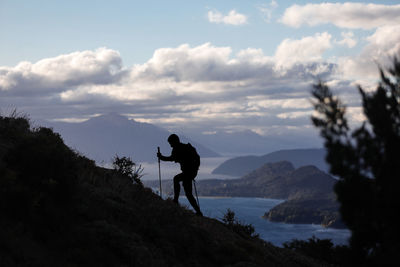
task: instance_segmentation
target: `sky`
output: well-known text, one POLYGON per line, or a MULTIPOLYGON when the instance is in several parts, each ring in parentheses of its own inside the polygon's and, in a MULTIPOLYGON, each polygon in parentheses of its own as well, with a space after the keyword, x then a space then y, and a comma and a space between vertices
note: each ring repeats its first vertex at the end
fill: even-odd
POLYGON ((206 134, 250 130, 266 137, 284 135, 299 139, 318 135, 309 118, 313 112, 310 92, 312 84, 320 80, 325 82, 346 102, 349 121, 356 126, 364 119, 356 86, 361 85, 367 90, 374 90, 378 81, 378 66, 388 66, 393 55, 400 55, 400 1, 254 1, 250 0, 176 1, 125 1, 121 0, 107 1, 44 1, 0 0, 0 112, 4 114, 15 108, 35 119, 72 122, 79 122, 94 116, 111 112, 123 114, 138 121, 152 123, 173 131, 200 132, 206 134))

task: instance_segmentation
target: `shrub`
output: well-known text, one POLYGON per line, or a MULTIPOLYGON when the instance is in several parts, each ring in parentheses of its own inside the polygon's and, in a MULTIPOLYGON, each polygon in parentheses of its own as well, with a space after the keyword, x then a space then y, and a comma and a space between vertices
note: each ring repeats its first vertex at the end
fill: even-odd
POLYGON ((139 185, 143 186, 143 184, 141 180, 140 180, 143 175, 143 169, 140 164, 138 167, 132 160, 130 157, 124 157, 120 158, 117 154, 114 158, 113 163, 113 167, 115 171, 122 175, 129 177, 134 182, 138 184, 139 185))
POLYGON ((255 233, 255 229, 253 225, 249 224, 245 224, 239 221, 235 218, 235 213, 231 209, 227 209, 227 211, 224 215, 222 219, 222 220, 227 227, 240 234, 252 237, 259 237, 259 235, 255 233))

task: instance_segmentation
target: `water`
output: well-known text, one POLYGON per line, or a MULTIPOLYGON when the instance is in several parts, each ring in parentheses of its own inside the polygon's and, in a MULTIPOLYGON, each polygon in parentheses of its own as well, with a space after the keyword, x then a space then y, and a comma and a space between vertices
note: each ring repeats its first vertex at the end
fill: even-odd
MULTIPOLYGON (((350 231, 346 229, 340 229, 324 228, 320 225, 304 224, 291 224, 271 222, 262 218, 262 215, 270 209, 283 201, 274 199, 252 198, 225 198, 203 197, 199 197, 201 209, 205 216, 221 220, 226 212, 228 208, 235 212, 236 219, 245 224, 251 224, 255 227, 255 231, 259 234, 261 238, 272 243, 277 246, 282 246, 283 243, 293 239, 306 240, 314 236, 321 239, 331 239, 334 244, 348 244, 348 239, 350 236, 350 231)), ((181 197, 179 200, 181 204, 192 208, 185 197, 181 197)))

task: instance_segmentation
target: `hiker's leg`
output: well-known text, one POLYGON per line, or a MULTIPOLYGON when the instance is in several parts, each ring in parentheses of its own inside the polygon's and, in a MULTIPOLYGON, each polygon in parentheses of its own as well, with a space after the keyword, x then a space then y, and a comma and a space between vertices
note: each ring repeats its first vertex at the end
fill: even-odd
POLYGON ((183 181, 183 185, 185 192, 185 194, 189 202, 197 213, 201 213, 200 209, 192 193, 192 179, 189 175, 187 178, 186 176, 184 180, 183 181))
POLYGON ((180 186, 179 182, 182 181, 183 181, 183 173, 181 173, 177 175, 173 178, 174 188, 174 202, 178 202, 179 197, 180 193, 180 186))

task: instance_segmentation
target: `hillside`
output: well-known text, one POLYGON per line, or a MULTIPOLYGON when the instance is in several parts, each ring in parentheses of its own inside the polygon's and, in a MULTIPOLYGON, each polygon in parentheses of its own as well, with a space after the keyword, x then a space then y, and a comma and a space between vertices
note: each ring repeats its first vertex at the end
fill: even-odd
POLYGON ((195 216, 192 212, 181 207, 168 200, 162 200, 150 190, 132 182, 129 178, 114 171, 97 167, 94 162, 78 154, 67 147, 59 135, 47 128, 30 129, 28 121, 23 118, 8 118, 0 117, 0 218, 0 266, 321 266, 321 263, 286 249, 276 247, 255 237, 250 236, 239 230, 233 231, 228 225, 213 219, 195 216))
MULTIPOLYGON (((104 162, 110 162, 115 155, 128 156, 138 162, 152 162, 156 161, 157 146, 161 146, 161 151, 169 151, 171 148, 167 142, 167 138, 171 133, 164 129, 148 123, 143 123, 128 119, 128 118, 118 114, 112 113, 92 118, 86 121, 79 123, 51 122, 43 122, 46 126, 51 127, 62 135, 67 145, 79 151, 99 163, 104 162)), ((202 157, 215 157, 219 156, 217 153, 202 145, 186 138, 182 136, 183 142, 190 142, 195 146, 202 157)))
POLYGON ((305 197, 294 197, 272 208, 272 209, 265 213, 263 217, 271 221, 289 223, 312 224, 320 224, 325 227, 340 228, 347 228, 340 219, 339 208, 335 195, 332 193, 326 196, 312 197, 309 196, 305 197))
POLYGON ((302 166, 311 165, 315 166, 321 170, 325 171, 329 168, 325 161, 325 149, 292 149, 290 150, 281 150, 277 151, 261 156, 246 156, 236 157, 228 160, 224 162, 219 166, 211 173, 216 174, 220 174, 229 175, 233 176, 238 177, 245 175, 250 172, 259 168, 266 163, 272 163, 282 161, 289 161, 297 168, 302 166))

